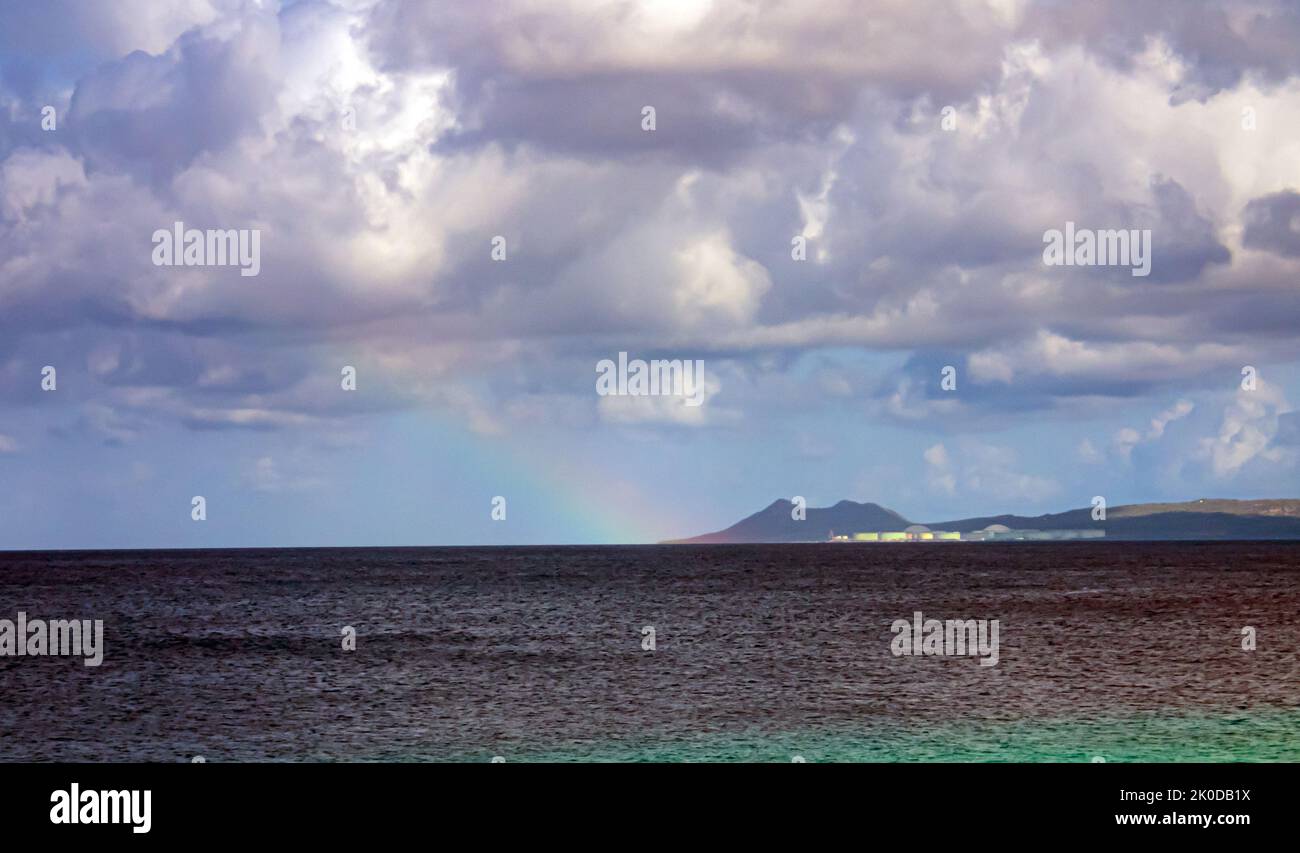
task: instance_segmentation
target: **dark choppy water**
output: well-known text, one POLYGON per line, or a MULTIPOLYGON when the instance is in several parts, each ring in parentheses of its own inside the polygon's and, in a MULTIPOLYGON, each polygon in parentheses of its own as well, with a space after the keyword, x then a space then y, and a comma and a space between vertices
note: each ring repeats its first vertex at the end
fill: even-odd
POLYGON ((1300 544, 1065 543, 994 544, 615 547, 30 553, 0 553, 0 617, 104 619, 105 663, 88 669, 76 658, 0 658, 0 760, 379 760, 596 759, 627 760, 1008 760, 1300 760, 1300 544), (982 668, 974 658, 893 657, 889 624, 917 610, 929 617, 1000 619, 1000 663, 982 668), (358 632, 356 651, 341 649, 341 628, 350 625, 358 632), (1241 650, 1241 628, 1257 628, 1257 651, 1241 650), (654 626, 657 650, 642 651, 642 626, 654 626))

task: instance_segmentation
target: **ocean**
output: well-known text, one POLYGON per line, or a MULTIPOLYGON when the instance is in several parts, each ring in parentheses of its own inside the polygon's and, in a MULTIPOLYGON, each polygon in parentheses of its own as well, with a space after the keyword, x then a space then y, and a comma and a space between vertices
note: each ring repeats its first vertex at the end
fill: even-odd
POLYGON ((1300 761, 1300 543, 1197 543, 1079 542, 566 547, 0 552, 0 618, 103 620, 103 664, 92 668, 75 656, 0 656, 0 761, 617 761, 1300 761), (918 612, 928 620, 998 620, 999 648, 995 667, 972 655, 894 655, 892 625, 918 612))

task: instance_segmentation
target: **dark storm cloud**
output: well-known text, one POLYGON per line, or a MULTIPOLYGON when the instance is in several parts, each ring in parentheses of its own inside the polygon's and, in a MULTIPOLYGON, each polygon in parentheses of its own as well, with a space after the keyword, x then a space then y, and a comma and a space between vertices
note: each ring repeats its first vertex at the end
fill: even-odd
POLYGON ((1153 195, 1158 218, 1152 225, 1152 268, 1148 280, 1155 282, 1174 282, 1187 281, 1199 277, 1208 265, 1228 263, 1232 254, 1220 241, 1214 224, 1197 210, 1195 200, 1185 187, 1172 180, 1156 180, 1153 187, 1153 195))
POLYGON ((1146 0, 1137 3, 1114 0, 1080 3, 1067 0, 1044 0, 1030 5, 1021 31, 1056 46, 1077 42, 1121 69, 1132 69, 1135 57, 1144 52, 1150 39, 1161 38, 1185 66, 1180 79, 1172 87, 1170 98, 1174 104, 1190 99, 1204 101, 1225 90, 1234 88, 1250 75, 1266 85, 1276 85, 1300 73, 1300 55, 1295 46, 1300 37, 1300 7, 1289 0, 1271 0, 1222 3, 1211 0, 1146 0))
POLYGON ((246 40, 223 40, 191 32, 181 37, 172 51, 160 57, 136 51, 81 81, 72 100, 69 123, 75 130, 76 144, 91 168, 129 172, 163 185, 203 152, 220 151, 253 129, 274 98, 274 78, 258 59, 256 40, 275 38, 273 33, 250 34, 246 40))
POLYGON ((388 0, 377 5, 371 20, 370 46, 383 67, 447 67, 455 70, 455 104, 465 126, 440 142, 443 146, 474 145, 489 141, 533 144, 589 156, 624 158, 655 151, 718 168, 739 151, 772 142, 821 138, 852 112, 864 88, 904 101, 927 96, 940 103, 961 102, 997 83, 1000 61, 998 17, 965 4, 942 2, 923 8, 908 3, 882 2, 868 16, 854 3, 829 2, 812 14, 778 2, 712 4, 691 27, 660 29, 635 2, 609 3, 597 11, 506 0, 450 8, 405 0, 388 0), (656 106, 659 128, 653 136, 640 129, 641 107, 656 106), (945 60, 936 64, 926 57, 941 52, 945 60))
MULTIPOLYGON (((631 159, 663 154, 679 161, 721 169, 733 163, 738 152, 778 139, 825 137, 842 114, 839 110, 829 115, 807 115, 808 98, 792 97, 796 109, 781 113, 755 101, 755 97, 773 98, 772 84, 760 84, 753 93, 738 81, 695 80, 676 74, 650 72, 642 75, 605 79, 518 81, 509 78, 491 87, 491 95, 465 97, 475 117, 471 128, 450 134, 438 143, 438 148, 452 151, 494 143, 509 145, 531 144, 585 157, 631 159), (642 131, 642 107, 656 107, 656 132, 642 131), (719 110, 719 91, 725 91, 735 98, 734 110, 719 110)), ((852 101, 853 91, 843 91, 836 98, 843 110, 852 101)))
POLYGON ((1249 201, 1243 214, 1245 225, 1243 243, 1246 247, 1265 250, 1287 258, 1300 258, 1300 194, 1293 190, 1285 190, 1249 201))

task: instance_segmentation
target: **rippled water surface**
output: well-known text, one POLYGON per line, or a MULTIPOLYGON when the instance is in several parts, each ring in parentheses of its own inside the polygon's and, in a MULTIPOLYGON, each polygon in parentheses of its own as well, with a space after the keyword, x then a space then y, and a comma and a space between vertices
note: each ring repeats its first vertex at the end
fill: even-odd
POLYGON ((0 618, 103 619, 106 646, 103 666, 88 669, 76 658, 0 658, 0 760, 384 760, 779 760, 1093 760, 1300 760, 1300 545, 1266 543, 1185 544, 1081 543, 378 549, 0 553, 0 618), (970 657, 894 657, 890 624, 919 610, 929 619, 999 619, 1001 660, 991 668, 970 657), (356 651, 341 649, 343 626, 356 627, 356 651), (1255 627, 1258 649, 1242 650, 1242 627, 1255 627), (654 627, 656 650, 642 650, 645 626, 654 627))

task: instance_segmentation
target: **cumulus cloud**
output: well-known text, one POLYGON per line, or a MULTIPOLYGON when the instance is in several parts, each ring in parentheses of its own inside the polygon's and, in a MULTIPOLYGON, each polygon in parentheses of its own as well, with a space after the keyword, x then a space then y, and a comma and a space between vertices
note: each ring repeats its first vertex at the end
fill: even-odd
POLYGON ((1039 476, 1018 470, 1017 454, 1013 449, 971 439, 961 439, 951 455, 943 443, 929 447, 923 454, 930 487, 949 496, 960 494, 969 499, 1033 504, 1060 494, 1060 484, 1050 478, 1039 476))
POLYGON ((1133 450, 1139 445, 1152 443, 1160 439, 1164 434, 1167 426, 1171 423, 1187 416, 1194 410, 1195 406, 1190 400, 1179 400, 1172 406, 1153 417, 1145 433, 1130 427, 1124 427, 1117 431, 1113 439, 1113 446, 1117 455, 1126 462, 1132 461, 1133 450))
POLYGON ((253 461, 245 472, 243 479, 246 486, 254 491, 274 494, 283 492, 304 491, 318 489, 327 484, 322 478, 313 475, 294 472, 286 472, 284 466, 272 456, 262 456, 253 461))
POLYGON ((734 422, 738 413, 716 400, 722 386, 718 377, 710 374, 706 368, 697 387, 690 378, 685 382, 682 395, 608 395, 599 397, 598 410, 601 419, 610 423, 629 425, 640 424, 658 424, 697 427, 734 422))
POLYGON ((963 100, 996 81, 1012 21, 1000 4, 972 4, 948 0, 922 9, 904 0, 877 2, 868 16, 852 0, 825 0, 815 10, 778 3, 706 2, 560 2, 516 0, 454 10, 401 0, 377 5, 370 23, 373 49, 390 68, 455 68, 457 105, 465 120, 445 144, 472 146, 491 140, 536 145, 573 154, 626 159, 659 150, 690 161, 721 165, 736 152, 828 131, 851 114, 864 85, 903 100, 927 96, 940 103, 963 100), (639 116, 642 105, 658 105, 661 124, 654 138, 640 132, 639 116), (928 60, 938 52, 946 58, 941 64, 928 60))
POLYGON ((945 446, 941 443, 928 447, 922 456, 928 467, 930 485, 950 496, 955 494, 957 489, 956 478, 950 468, 950 461, 945 446))
POLYGON ((1244 211, 1245 228, 1242 242, 1246 247, 1260 249, 1291 258, 1300 258, 1300 194, 1293 190, 1285 190, 1251 201, 1244 211))
POLYGON ((1266 383, 1260 383, 1255 390, 1238 392, 1225 407, 1217 435, 1201 440, 1198 456, 1207 462, 1213 474, 1220 479, 1231 478, 1253 463, 1261 462, 1287 469, 1294 468, 1298 456, 1296 449, 1275 440, 1285 425, 1283 418, 1294 410, 1281 391, 1266 383))
POLYGON ((1207 0, 1153 0, 1136 5, 1114 0, 1083 4, 1048 2, 1028 4, 1022 29, 1054 42, 1079 41, 1108 62, 1122 68, 1132 68, 1135 57, 1154 41, 1176 59, 1169 82, 1171 102, 1177 104, 1192 99, 1203 101, 1252 77, 1275 86, 1300 73, 1300 59, 1289 47, 1300 34, 1300 12, 1285 0, 1249 0, 1228 5, 1207 0))
MULTIPOLYGON (((935 431, 1003 427, 1024 413, 1102 398, 1133 399, 1138 419, 1164 400, 1212 390, 1223 370, 1300 358, 1294 177, 1286 145, 1300 131, 1294 8, 1282 3, 1205 4, 1189 15, 1183 3, 915 2, 790 4, 759 2, 504 2, 431 6, 405 0, 298 3, 197 1, 177 4, 9 4, 0 43, 16 57, 0 86, 0 400, 33 406, 39 367, 56 362, 79 396, 50 399, 65 433, 130 444, 159 421, 199 430, 309 430, 409 408, 437 409, 486 437, 542 421, 567 427, 729 425, 781 409, 866 397, 870 415, 935 431), (591 363, 625 349, 728 364, 727 395, 698 409, 586 394, 591 363), (1154 261, 1146 281, 1115 269, 1043 266, 1042 233, 1065 224, 1152 229, 1154 261), (257 278, 229 268, 154 267, 149 235, 178 221, 197 228, 259 228, 263 257, 257 278), (906 362, 884 378, 794 377, 802 358, 830 350, 866 351, 906 362), (41 52, 69 40, 94 59, 69 80, 47 80, 41 52), (1254 137, 1241 128, 1238 92, 1248 92, 1262 122, 1254 137), (357 364, 365 395, 338 393, 340 365, 357 364), (938 391, 938 365, 959 365, 959 394, 938 391), (59 130, 40 130, 39 108, 59 104, 59 130), (791 258, 793 236, 808 238, 808 261, 791 258), (641 129, 642 106, 656 107, 657 129, 641 129), (953 106, 954 130, 940 126, 943 107, 953 106), (490 255, 496 236, 505 239, 505 260, 490 255)), ((940 491, 1043 497, 1055 488, 985 444, 927 463, 940 491)), ((1206 458, 1227 473, 1259 454, 1242 414, 1206 458)), ((1116 440, 1125 456, 1191 410, 1170 410, 1116 440)))
POLYGON ((1157 415, 1152 419, 1146 436, 1147 440, 1155 440, 1163 436, 1166 427, 1172 422, 1186 416, 1192 412, 1195 407, 1193 403, 1187 400, 1179 400, 1173 406, 1157 415))
POLYGON ((1111 342, 1075 340, 1043 329, 1025 342, 973 352, 969 360, 970 373, 978 381, 993 383, 1040 382, 1055 388, 1057 394, 1105 389, 1115 393, 1130 393, 1155 386, 1167 381, 1204 373, 1209 368, 1241 360, 1248 349, 1211 343, 1167 344, 1144 341, 1111 342))

